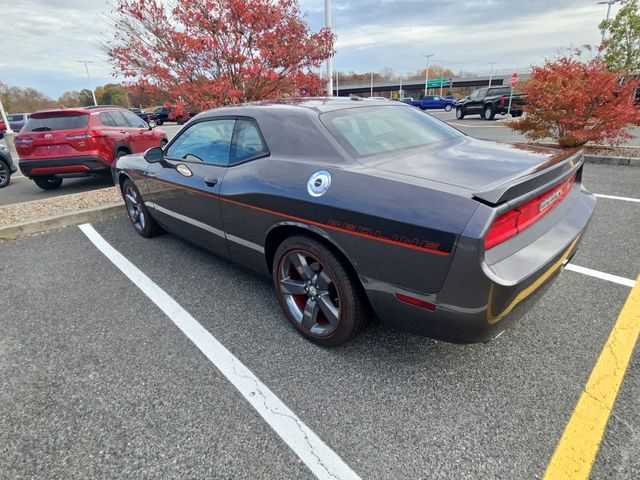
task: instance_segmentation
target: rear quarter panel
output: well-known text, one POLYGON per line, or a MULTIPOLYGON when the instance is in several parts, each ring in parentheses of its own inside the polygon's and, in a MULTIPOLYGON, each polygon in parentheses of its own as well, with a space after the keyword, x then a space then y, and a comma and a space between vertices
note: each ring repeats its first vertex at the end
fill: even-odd
MULTIPOLYGON (((342 168, 337 166, 273 158, 266 158, 229 168, 226 174, 221 189, 222 199, 221 205, 225 231, 233 236, 263 247, 267 236, 274 228, 287 225, 295 226, 312 231, 325 238, 344 254, 355 268, 362 281, 377 280, 398 285, 404 288, 426 293, 438 291, 444 281, 460 234, 477 205, 475 201, 464 197, 388 178, 367 167, 342 168), (307 183, 312 174, 322 169, 329 171, 332 177, 331 187, 321 197, 312 197, 307 191, 307 183)), ((264 256, 256 249, 249 249, 237 243, 229 242, 230 254, 237 260, 250 266, 262 262, 265 268, 264 256)))

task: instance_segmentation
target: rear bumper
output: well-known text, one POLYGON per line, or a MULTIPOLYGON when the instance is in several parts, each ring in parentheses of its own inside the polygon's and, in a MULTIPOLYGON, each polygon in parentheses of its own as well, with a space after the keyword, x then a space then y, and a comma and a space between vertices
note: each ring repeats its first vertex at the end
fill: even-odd
POLYGON ((362 280, 374 310, 384 323, 392 327, 438 339, 462 343, 468 343, 490 340, 505 330, 508 324, 519 318, 553 285, 553 281, 576 251, 595 208, 595 197, 580 186, 572 193, 574 198, 564 211, 559 211, 552 226, 539 238, 515 254, 489 265, 484 258, 478 263, 478 239, 461 237, 445 283, 438 293, 426 295, 404 290, 397 286, 364 278, 362 280), (403 293, 436 305, 433 311, 400 302, 396 298, 396 293, 403 293))
POLYGON ((110 163, 98 156, 78 156, 73 157, 52 158, 40 160, 21 160, 19 163, 20 170, 27 177, 55 175, 58 176, 78 176, 110 173, 110 163))

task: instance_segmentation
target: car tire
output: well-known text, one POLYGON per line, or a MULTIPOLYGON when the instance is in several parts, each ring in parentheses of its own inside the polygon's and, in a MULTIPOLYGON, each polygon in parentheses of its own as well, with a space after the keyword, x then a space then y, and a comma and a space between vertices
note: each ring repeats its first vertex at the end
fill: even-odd
POLYGON ((182 125, 184 124, 184 120, 182 116, 180 116, 176 118, 176 121, 177 125, 182 125))
POLYGON ((484 107, 483 111, 483 115, 482 115, 485 120, 493 120, 495 116, 492 105, 489 104, 484 107))
POLYGON ((444 109, 447 113, 448 112, 452 110, 452 106, 449 104, 447 105, 445 105, 444 109))
POLYGON ((457 107, 456 110, 456 117, 459 121, 460 120, 464 119, 465 114, 463 108, 461 107, 457 107))
POLYGON ((123 183, 121 192, 125 203, 127 214, 135 229, 140 235, 147 238, 155 236, 162 232, 162 228, 157 224, 150 214, 135 184, 129 178, 123 183))
POLYGON ((162 119, 158 119, 157 121, 156 119, 156 125, 161 126, 163 125, 163 121, 162 119))
POLYGON ((294 235, 284 240, 276 250, 273 263, 273 280, 280 304, 288 320, 301 335, 319 346, 330 347, 341 345, 353 338, 363 325, 365 318, 365 303, 357 281, 349 272, 341 260, 326 246, 310 237, 294 235))
POLYGON ((3 188, 9 185, 11 177, 11 171, 9 167, 4 161, 0 160, 0 188, 3 188))
POLYGON ((55 190, 59 188, 62 183, 62 179, 58 177, 52 176, 37 176, 32 178, 37 186, 44 190, 55 190))
POLYGON ((521 112, 515 112, 511 113, 512 117, 517 118, 517 117, 521 117, 523 112, 519 111, 521 112))

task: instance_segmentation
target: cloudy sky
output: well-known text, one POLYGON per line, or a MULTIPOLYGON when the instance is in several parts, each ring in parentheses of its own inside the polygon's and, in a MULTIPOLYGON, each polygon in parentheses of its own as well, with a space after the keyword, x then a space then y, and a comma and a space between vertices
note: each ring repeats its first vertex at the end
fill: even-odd
MULTIPOLYGON (((333 26, 338 38, 334 68, 344 71, 378 71, 387 65, 399 73, 414 71, 424 66, 423 54, 431 54, 455 71, 489 71, 489 62, 496 62, 495 69, 523 68, 536 63, 566 47, 598 43, 600 36, 597 26, 606 13, 606 5, 598 5, 595 0, 333 0, 333 26)), ((90 60, 94 85, 113 81, 111 68, 97 47, 100 42, 109 38, 109 27, 105 19, 111 8, 105 0, 22 0, 1 2, 0 15, 4 45, 0 54, 0 80, 11 85, 36 88, 55 98, 67 90, 86 88, 87 82, 84 66, 76 60, 90 60)), ((307 12, 309 24, 314 31, 324 25, 324 0, 300 0, 301 9, 307 12)), ((612 13, 616 13, 619 7, 613 6, 612 13)))

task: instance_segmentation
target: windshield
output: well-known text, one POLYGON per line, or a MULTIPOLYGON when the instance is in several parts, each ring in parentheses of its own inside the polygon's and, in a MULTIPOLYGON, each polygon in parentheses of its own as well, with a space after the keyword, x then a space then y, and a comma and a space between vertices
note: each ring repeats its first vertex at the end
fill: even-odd
POLYGON ((400 106, 380 106, 365 108, 354 108, 325 113, 319 116, 322 122, 336 139, 352 156, 359 158, 416 147, 429 145, 439 142, 464 136, 460 132, 416 109, 400 106))
POLYGON ((65 115, 41 117, 36 118, 32 117, 29 119, 22 131, 29 132, 63 130, 75 129, 87 126, 88 122, 89 116, 85 114, 80 114, 76 115, 65 115))

